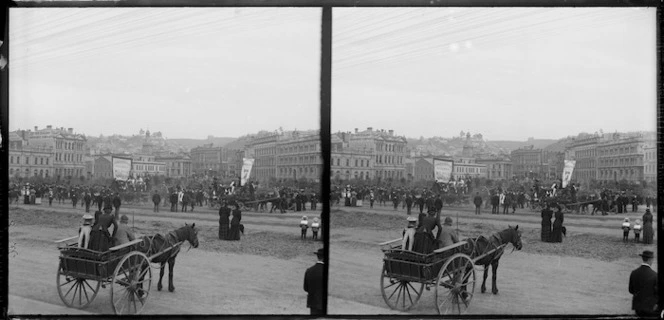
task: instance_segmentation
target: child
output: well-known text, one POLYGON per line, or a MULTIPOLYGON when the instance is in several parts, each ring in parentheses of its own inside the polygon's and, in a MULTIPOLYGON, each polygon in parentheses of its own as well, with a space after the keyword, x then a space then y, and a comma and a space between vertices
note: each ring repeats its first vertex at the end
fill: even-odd
POLYGON ((301 234, 301 238, 302 240, 306 239, 306 235, 308 227, 309 227, 308 224, 307 217, 305 216, 303 216, 301 222, 300 221, 301 234))
POLYGON ((92 229, 93 218, 90 214, 85 214, 83 217, 83 225, 79 228, 79 232, 78 247, 81 248, 88 248, 88 246, 90 238, 90 233, 92 229))
POLYGON ((642 223, 640 219, 637 219, 634 224, 635 241, 637 243, 639 243, 640 239, 640 235, 642 227, 642 223))
POLYGON ((625 218, 622 224, 623 234, 623 242, 628 242, 628 237, 630 229, 630 222, 629 218, 625 218))
POLYGON ((407 250, 412 251, 416 229, 415 227, 417 222, 417 218, 411 216, 407 218, 408 224, 406 228, 404 229, 403 233, 402 246, 402 250, 407 250))
POLYGON ((318 217, 314 217, 313 221, 311 226, 313 235, 312 238, 313 240, 317 240, 318 232, 320 226, 318 217))

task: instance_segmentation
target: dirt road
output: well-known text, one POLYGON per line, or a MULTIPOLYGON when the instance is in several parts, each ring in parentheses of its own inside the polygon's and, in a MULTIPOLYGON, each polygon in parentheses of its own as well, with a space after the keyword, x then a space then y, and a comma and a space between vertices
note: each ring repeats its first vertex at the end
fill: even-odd
MULTIPOLYGON (((153 213, 151 208, 123 207, 121 212, 128 215, 133 222, 137 233, 148 234, 171 231, 187 222, 201 227, 199 234, 200 248, 188 250, 190 245, 184 244, 177 258, 174 273, 175 292, 157 291, 156 286, 159 270, 154 268, 152 290, 143 314, 309 314, 306 305, 306 294, 302 288, 304 271, 316 262, 314 251, 323 246, 321 241, 300 240, 298 224, 302 214, 275 214, 244 212, 242 222, 245 226, 245 235, 241 241, 222 241, 217 239, 218 216, 216 211, 198 208, 195 213, 173 213, 169 212, 153 213)), ((73 213, 69 206, 28 206, 10 207, 10 220, 15 222, 10 228, 10 241, 17 253, 9 257, 9 294, 16 305, 10 305, 10 314, 62 314, 63 309, 52 306, 64 306, 58 295, 55 283, 59 252, 53 241, 71 236, 76 232, 83 210, 76 208, 73 213)), ((113 314, 110 302, 110 288, 101 289, 94 302, 83 311, 100 314, 113 314)), ((164 275, 164 287, 167 287, 168 275, 164 275)))
MULTIPOLYGON (((624 216, 583 216, 565 215, 565 222, 569 233, 562 244, 544 243, 539 242, 540 215, 529 211, 515 215, 498 215, 484 214, 476 217, 471 210, 446 209, 442 214, 455 218, 459 214, 461 236, 468 236, 470 230, 477 227, 481 230, 500 230, 517 223, 523 232, 524 250, 510 253, 511 249, 501 258, 497 278, 498 294, 480 293, 482 274, 481 267, 477 268, 478 283, 468 314, 631 314, 631 296, 626 289, 630 272, 640 264, 640 258, 636 254, 645 249, 657 250, 655 245, 627 244, 620 243, 621 231, 618 226, 624 216)), ((330 314, 346 314, 344 300, 371 306, 370 314, 380 313, 393 314, 397 312, 388 308, 380 293, 380 277, 383 255, 377 243, 398 238, 405 223, 405 212, 384 208, 335 208, 331 212, 330 257, 330 284, 329 295, 334 298, 328 307, 330 314)), ((417 306, 407 313, 414 314, 436 314, 434 290, 424 292, 417 306)), ((490 292, 490 274, 487 284, 490 292)))

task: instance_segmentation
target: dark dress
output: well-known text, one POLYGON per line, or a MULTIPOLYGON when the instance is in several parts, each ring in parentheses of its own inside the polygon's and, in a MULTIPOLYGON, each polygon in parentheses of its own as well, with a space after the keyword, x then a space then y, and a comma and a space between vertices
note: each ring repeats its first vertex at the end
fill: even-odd
POLYGON ((92 228, 90 235, 90 239, 88 247, 89 249, 103 252, 108 251, 109 248, 113 246, 113 239, 117 230, 118 226, 115 220, 113 215, 109 214, 102 214, 98 219, 96 224, 92 228), (108 229, 112 224, 114 227, 112 236, 109 232, 108 229))
POLYGON ((562 230, 563 225, 564 217, 563 213, 561 211, 557 211, 555 214, 555 218, 553 224, 553 228, 551 236, 551 242, 562 242, 563 235, 562 230))
POLYGON ((653 228, 653 215, 649 212, 648 212, 643 215, 643 238, 644 244, 652 244, 653 242, 654 233, 653 228))
POLYGON ((226 240, 228 236, 229 232, 229 218, 231 213, 231 209, 227 207, 221 207, 219 211, 219 230, 218 235, 219 239, 224 240, 226 240))
POLYGON ((542 220, 541 225, 542 229, 541 230, 541 241, 546 242, 550 242, 551 236, 551 220, 553 215, 553 211, 549 209, 544 209, 541 213, 542 220))
POLYGON ((243 227, 240 223, 241 219, 241 211, 238 209, 236 209, 232 211, 233 217, 231 220, 229 233, 227 239, 228 240, 240 240, 240 233, 243 232, 243 227))

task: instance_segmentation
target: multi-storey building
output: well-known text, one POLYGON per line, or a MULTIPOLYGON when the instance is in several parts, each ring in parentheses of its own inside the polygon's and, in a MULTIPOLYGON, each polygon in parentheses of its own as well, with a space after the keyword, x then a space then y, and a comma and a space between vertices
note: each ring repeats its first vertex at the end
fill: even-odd
POLYGON ((356 128, 354 133, 341 133, 343 141, 348 141, 350 149, 361 150, 369 150, 373 152, 373 157, 372 162, 374 165, 374 172, 375 176, 383 179, 398 179, 405 178, 405 159, 408 153, 406 148, 407 142, 406 138, 402 136, 395 136, 393 130, 381 130, 375 131, 370 126, 367 130, 360 132, 356 128))
POLYGON ((107 155, 105 156, 97 156, 94 160, 93 177, 98 178, 106 178, 110 179, 113 178, 112 156, 107 155))
MULTIPOLYGON (((304 178, 313 180, 318 182, 322 173, 323 164, 321 155, 320 136, 318 132, 301 133, 296 131, 282 137, 288 137, 286 138, 278 139, 276 145, 277 154, 276 169, 276 177, 279 179, 299 179, 304 178)), ((256 149, 257 154, 263 149, 256 149)), ((268 148, 266 155, 270 155, 268 148)), ((262 157, 261 160, 266 160, 262 157)))
POLYGON ((541 172, 543 160, 542 149, 534 149, 532 145, 531 146, 520 148, 511 152, 510 156, 512 163, 513 174, 517 177, 528 177, 535 178, 541 176, 541 172))
POLYGON ((629 135, 621 135, 616 133, 611 135, 604 135, 597 147, 597 165, 598 169, 597 174, 598 180, 603 181, 617 181, 621 180, 634 181, 638 181, 645 180, 644 161, 646 150, 655 145, 655 141, 654 135, 635 134, 629 135))
POLYGON ((188 177, 192 176, 192 162, 189 156, 182 154, 175 154, 171 155, 164 155, 155 157, 155 161, 158 162, 164 163, 165 175, 167 177, 179 178, 188 177))
POLYGON ((336 134, 333 134, 331 144, 331 178, 339 180, 359 179, 366 180, 374 178, 373 160, 374 156, 372 150, 350 148, 347 141, 344 141, 343 138, 336 134))
POLYGON ((34 147, 53 148, 53 168, 55 177, 64 178, 77 178, 86 175, 84 157, 86 154, 86 145, 87 139, 83 135, 74 133, 72 128, 53 128, 50 124, 44 129, 40 129, 35 126, 33 131, 28 130, 25 138, 28 140, 30 145, 34 147))
POLYGON ((657 178, 657 148, 655 142, 645 146, 644 149, 644 180, 651 182, 655 182, 656 184, 657 178))
POLYGON ((9 135, 9 177, 20 177, 27 178, 37 176, 47 178, 52 177, 54 172, 54 151, 52 147, 38 146, 30 146, 28 140, 24 139, 26 132, 11 132, 9 135))
POLYGON ((486 178, 493 180, 502 180, 511 179, 513 175, 512 168, 512 163, 509 159, 499 158, 487 158, 485 159, 478 159, 475 161, 479 164, 483 164, 486 165, 486 178))
POLYGON ((243 164, 243 158, 245 158, 245 150, 228 150, 228 161, 227 168, 226 172, 229 177, 237 177, 241 176, 241 172, 243 164))
POLYGON ((247 145, 254 157, 254 162, 250 176, 250 178, 261 183, 268 183, 269 179, 277 177, 277 142, 281 139, 285 138, 283 134, 277 133, 271 133, 254 137, 247 145))
POLYGON ((148 175, 152 176, 157 175, 166 175, 166 162, 157 161, 154 156, 146 154, 137 154, 132 157, 132 168, 131 170, 134 177, 142 177, 148 175))
POLYGON ((207 174, 225 177, 224 166, 227 162, 228 155, 226 149, 222 147, 216 147, 212 143, 190 149, 191 170, 197 174, 207 174))
POLYGON ((421 180, 432 181, 434 180, 434 173, 433 158, 429 157, 416 157, 418 158, 413 158, 414 162, 413 169, 414 173, 413 174, 413 180, 417 181, 421 180))
POLYGON ((480 164, 475 162, 475 159, 471 158, 459 158, 455 160, 453 166, 452 177, 456 180, 462 179, 468 177, 478 178, 487 177, 487 171, 486 164, 480 164))
POLYGON ((571 179, 584 185, 588 185, 591 180, 597 179, 597 147, 600 140, 600 136, 596 134, 591 135, 585 135, 577 137, 568 147, 567 152, 567 160, 575 160, 576 162, 571 179))

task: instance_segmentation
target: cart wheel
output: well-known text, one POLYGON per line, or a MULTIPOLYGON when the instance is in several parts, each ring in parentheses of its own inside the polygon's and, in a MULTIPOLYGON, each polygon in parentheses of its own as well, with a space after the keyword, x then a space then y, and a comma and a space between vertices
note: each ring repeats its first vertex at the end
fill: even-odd
POLYGON ((446 261, 439 273, 437 280, 435 293, 436 301, 436 306, 439 314, 448 314, 452 313, 461 314, 467 311, 474 294, 475 282, 476 282, 474 264, 468 255, 462 254, 455 254, 446 261))
POLYGON ((423 292, 424 284, 420 283, 397 279, 388 275, 385 265, 381 275, 381 293, 386 303, 390 308, 402 311, 406 311, 414 307, 418 302, 423 292))
POLYGON ((125 255, 117 266, 114 273, 111 289, 111 302, 115 314, 138 314, 143 308, 147 301, 151 286, 151 275, 150 260, 142 253, 137 251, 133 251, 125 255))
POLYGON ((61 265, 59 263, 56 281, 59 295, 61 299, 66 306, 81 309, 89 305, 95 298, 99 290, 101 283, 98 281, 82 278, 77 278, 65 275, 61 265))

